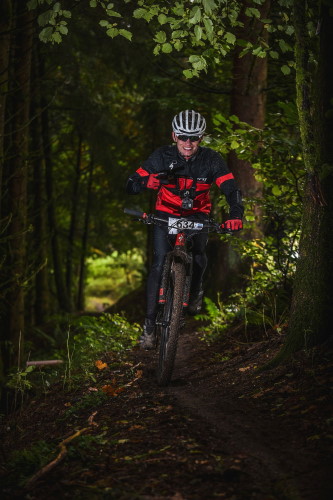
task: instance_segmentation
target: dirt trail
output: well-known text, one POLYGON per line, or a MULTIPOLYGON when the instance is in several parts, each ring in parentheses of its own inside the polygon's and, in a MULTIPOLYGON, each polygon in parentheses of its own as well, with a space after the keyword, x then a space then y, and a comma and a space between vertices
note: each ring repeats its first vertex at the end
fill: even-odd
POLYGON ((330 393, 332 382, 332 351, 316 352, 270 371, 257 371, 256 367, 264 365, 280 348, 282 339, 277 336, 258 341, 244 342, 241 335, 228 333, 220 342, 210 345, 200 340, 195 323, 190 322, 180 339, 174 375, 171 384, 165 388, 158 387, 155 378, 156 354, 133 349, 125 362, 109 356, 105 358, 107 368, 96 371, 94 388, 90 383, 70 393, 54 386, 43 398, 32 401, 2 424, 0 477, 4 482, 3 498, 25 498, 30 500, 68 498, 93 500, 102 498, 120 500, 212 500, 216 498, 231 500, 329 500, 333 499, 332 476, 332 411, 330 393), (32 449, 40 442, 54 450, 49 459, 54 458, 59 443, 79 429, 85 427, 93 414, 95 424, 88 433, 72 441, 64 460, 28 488, 22 480, 22 468, 28 465, 21 459, 15 466, 6 458, 14 450, 32 449), (109 395, 101 399, 101 390, 109 387, 109 395))
POLYGON ((204 421, 208 432, 212 433, 221 447, 222 452, 246 458, 246 465, 244 470, 248 476, 258 484, 258 491, 262 490, 278 498, 305 499, 319 499, 318 484, 313 484, 311 477, 317 466, 315 457, 310 456, 305 449, 302 450, 304 438, 296 434, 293 426, 282 425, 278 418, 274 418, 266 409, 243 398, 244 395, 240 393, 241 387, 233 388, 238 383, 230 381, 230 373, 225 381, 223 377, 223 368, 202 367, 197 361, 198 357, 191 333, 187 333, 180 340, 176 367, 172 384, 166 391, 176 397, 177 404, 204 421))

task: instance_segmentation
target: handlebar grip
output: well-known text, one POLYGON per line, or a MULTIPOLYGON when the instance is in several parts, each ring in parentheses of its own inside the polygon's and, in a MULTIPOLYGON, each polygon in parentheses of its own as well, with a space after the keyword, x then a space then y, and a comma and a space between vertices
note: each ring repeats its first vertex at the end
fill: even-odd
POLYGON ((132 216, 140 218, 145 218, 145 214, 146 215, 144 212, 131 209, 125 208, 124 209, 124 213, 125 213, 132 216))

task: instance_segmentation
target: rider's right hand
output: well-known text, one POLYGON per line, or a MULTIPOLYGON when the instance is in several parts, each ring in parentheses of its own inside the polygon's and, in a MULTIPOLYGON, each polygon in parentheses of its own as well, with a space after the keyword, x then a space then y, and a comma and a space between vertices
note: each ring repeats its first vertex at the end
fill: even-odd
POLYGON ((160 186, 160 180, 157 178, 158 174, 150 174, 148 178, 146 187, 149 189, 152 189, 157 190, 160 186))

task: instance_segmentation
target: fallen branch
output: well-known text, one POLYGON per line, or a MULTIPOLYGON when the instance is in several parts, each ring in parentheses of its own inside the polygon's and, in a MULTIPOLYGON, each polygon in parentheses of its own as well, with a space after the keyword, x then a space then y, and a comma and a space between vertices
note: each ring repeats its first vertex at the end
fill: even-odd
POLYGON ((58 464, 60 463, 67 453, 67 449, 66 445, 79 436, 88 431, 94 426, 99 426, 93 420, 98 411, 95 411, 88 419, 89 427, 86 427, 79 430, 72 435, 63 440, 58 446, 60 449, 60 451, 56 458, 43 467, 33 476, 26 482, 25 487, 27 489, 31 488, 34 484, 34 483, 51 470, 58 464))
POLYGON ((39 361, 30 361, 26 362, 26 366, 36 366, 51 365, 62 364, 63 362, 63 360, 41 360, 39 361))

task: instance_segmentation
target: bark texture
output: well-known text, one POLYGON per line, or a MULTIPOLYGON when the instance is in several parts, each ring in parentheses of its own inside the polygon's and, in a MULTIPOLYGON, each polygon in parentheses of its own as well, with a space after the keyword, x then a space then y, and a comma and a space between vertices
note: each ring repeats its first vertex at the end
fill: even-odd
POLYGON ((297 101, 305 164, 308 172, 308 180, 303 214, 302 231, 292 303, 289 332, 282 356, 287 355, 300 349, 310 347, 328 339, 331 334, 331 318, 333 302, 333 132, 333 67, 331 61, 331 49, 333 45, 333 20, 328 3, 315 0, 306 3, 301 0, 294 0, 294 22, 296 36, 297 101), (310 20, 315 21, 319 19, 316 37, 310 37, 306 26, 310 20), (312 61, 318 61, 317 66, 312 61))

